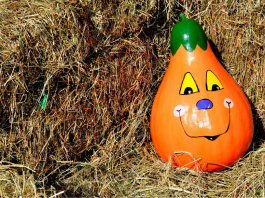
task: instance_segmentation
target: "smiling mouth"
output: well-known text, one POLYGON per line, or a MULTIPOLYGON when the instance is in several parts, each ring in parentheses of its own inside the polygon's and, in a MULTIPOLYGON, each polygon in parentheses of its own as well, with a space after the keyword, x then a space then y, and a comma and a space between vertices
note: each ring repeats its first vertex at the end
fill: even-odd
POLYGON ((230 106, 231 102, 225 102, 228 104, 229 110, 229 120, 228 125, 226 131, 218 135, 212 136, 192 136, 188 135, 188 134, 185 129, 182 122, 181 118, 180 113, 181 110, 176 110, 179 112, 179 116, 182 127, 186 135, 191 138, 205 138, 211 141, 214 141, 215 140, 220 136, 228 132, 230 124, 230 106))

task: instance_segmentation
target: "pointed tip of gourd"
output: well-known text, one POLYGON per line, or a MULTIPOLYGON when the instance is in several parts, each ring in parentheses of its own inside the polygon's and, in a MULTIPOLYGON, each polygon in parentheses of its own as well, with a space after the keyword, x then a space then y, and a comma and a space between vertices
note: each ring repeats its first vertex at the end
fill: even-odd
POLYGON ((207 38, 205 33, 199 23, 191 19, 187 19, 185 15, 181 12, 180 15, 181 21, 176 24, 173 28, 171 34, 170 44, 171 46, 171 52, 173 56, 174 56, 181 45, 185 48, 185 50, 189 52, 193 52, 197 46, 198 44, 201 49, 206 50, 207 48, 207 38))
POLYGON ((179 15, 182 21, 187 19, 185 15, 183 13, 179 13, 181 14, 179 15))

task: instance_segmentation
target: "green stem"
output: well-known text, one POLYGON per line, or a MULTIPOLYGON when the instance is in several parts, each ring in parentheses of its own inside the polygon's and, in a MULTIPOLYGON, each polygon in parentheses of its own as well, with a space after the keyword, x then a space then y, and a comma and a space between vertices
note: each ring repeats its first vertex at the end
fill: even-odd
MULTIPOLYGON (((46 92, 44 92, 44 96, 42 101, 40 102, 41 104, 41 109, 44 110, 46 105, 47 99, 48 96, 46 92)), ((41 84, 43 85, 43 80, 41 80, 41 84)))
POLYGON ((182 21, 188 19, 186 17, 183 13, 179 13, 181 14, 179 15, 182 20, 182 21))
POLYGON ((48 93, 44 92, 44 97, 42 103, 41 109, 44 110, 47 100, 48 95, 46 94, 48 93))

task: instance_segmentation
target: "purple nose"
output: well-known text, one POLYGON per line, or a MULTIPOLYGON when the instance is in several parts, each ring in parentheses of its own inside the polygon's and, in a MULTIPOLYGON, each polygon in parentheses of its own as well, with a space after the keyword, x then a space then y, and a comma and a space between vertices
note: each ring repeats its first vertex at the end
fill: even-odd
POLYGON ((197 102, 197 107, 199 110, 204 109, 211 109, 213 106, 212 102, 210 100, 206 99, 203 99, 197 102))

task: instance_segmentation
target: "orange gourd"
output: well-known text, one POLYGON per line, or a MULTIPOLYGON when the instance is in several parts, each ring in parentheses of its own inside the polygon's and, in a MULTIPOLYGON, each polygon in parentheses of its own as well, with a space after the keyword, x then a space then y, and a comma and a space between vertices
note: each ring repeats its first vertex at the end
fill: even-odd
POLYGON ((159 155, 165 162, 172 161, 172 166, 184 167, 201 171, 217 171, 233 164, 246 153, 252 140, 253 134, 253 120, 250 106, 247 99, 239 86, 235 81, 221 65, 212 51, 205 34, 200 25, 194 20, 188 19, 181 13, 182 21, 176 24, 173 28, 171 35, 171 54, 169 66, 157 93, 153 105, 151 115, 151 134, 153 143, 159 155))

